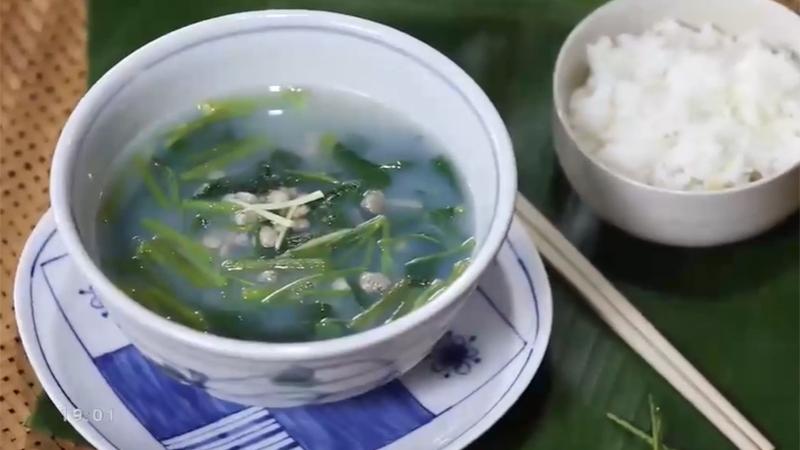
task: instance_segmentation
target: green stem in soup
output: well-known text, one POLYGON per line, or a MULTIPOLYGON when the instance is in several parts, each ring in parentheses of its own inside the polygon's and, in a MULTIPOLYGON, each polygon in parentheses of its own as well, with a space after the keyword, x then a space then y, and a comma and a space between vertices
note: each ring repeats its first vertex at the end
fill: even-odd
POLYGON ((163 191, 158 182, 153 171, 154 166, 151 160, 140 157, 133 157, 133 164, 142 180, 143 184, 160 208, 167 208, 170 204, 169 200, 163 191))
POLYGON ((309 290, 304 293, 304 297, 309 298, 313 300, 326 300, 339 298, 352 295, 352 291, 349 289, 318 289, 316 290, 309 290))
POLYGON ((391 317, 394 311, 401 307, 403 302, 414 287, 408 278, 404 278, 391 287, 388 292, 362 312, 352 318, 349 324, 350 329, 356 331, 362 331, 384 323, 387 319, 391 317))
POLYGON ((330 339, 341 337, 349 333, 343 321, 333 318, 327 317, 322 319, 316 324, 315 323, 314 332, 315 338, 319 340, 330 339))
POLYGON ((167 186, 167 195, 169 202, 173 205, 180 205, 181 201, 180 194, 180 183, 173 169, 165 165, 165 175, 167 186))
POLYGON ((331 252, 332 247, 346 239, 352 235, 353 229, 347 229, 339 230, 317 237, 311 239, 291 249, 285 251, 281 257, 291 258, 314 257, 329 256, 331 252))
POLYGON ((466 269, 469 265, 471 259, 467 258, 459 261, 454 264, 451 272, 447 279, 443 281, 439 279, 434 279, 419 295, 412 303, 411 310, 415 310, 423 306, 428 303, 445 289, 451 285, 466 269))
POLYGON ((417 308, 417 300, 424 296, 430 295, 430 299, 441 290, 441 280, 434 280, 434 282, 427 286, 413 286, 413 289, 408 292, 407 296, 402 303, 391 315, 387 320, 386 323, 388 323, 406 315, 417 308), (438 281, 439 281, 440 286, 434 287, 430 287, 438 281), (428 289, 434 292, 431 294, 427 294, 428 289))
POLYGON ((123 203, 123 198, 127 193, 125 182, 118 182, 108 186, 107 186, 101 191, 100 196, 102 202, 98 216, 103 221, 107 222, 115 219, 123 203))
POLYGON ((331 150, 334 160, 338 163, 345 169, 361 179, 365 187, 373 189, 383 189, 387 187, 391 184, 391 178, 387 172, 378 165, 362 157, 352 150, 340 143, 336 143, 331 150))
POLYGON ((202 213, 219 214, 232 214, 241 209, 239 206, 229 202, 219 201, 197 200, 184 200, 181 204, 182 208, 188 210, 202 213))
POLYGON ((250 259, 230 260, 223 262, 223 268, 228 271, 253 271, 276 270, 328 270, 329 264, 327 260, 320 258, 299 258, 295 259, 287 258, 275 258, 273 259, 250 259))
POLYGON ((424 289, 417 298, 410 302, 410 310, 405 313, 418 309, 423 306, 442 291, 446 286, 448 284, 439 279, 435 279, 428 285, 424 289))
POLYGON ((260 109, 267 108, 299 107, 305 104, 307 94, 301 89, 290 89, 279 96, 260 96, 244 98, 235 98, 205 102, 198 105, 199 116, 175 127, 166 134, 164 140, 166 148, 174 148, 191 135, 212 125, 219 122, 239 117, 247 116, 260 109))
POLYGON ((427 217, 430 222, 438 231, 443 241, 450 245, 454 244, 453 239, 454 236, 459 236, 457 219, 466 211, 462 206, 450 206, 433 210, 428 213, 427 217))
POLYGON ((431 164, 435 172, 442 176, 450 185, 454 189, 460 192, 459 183, 451 164, 446 158, 442 156, 437 157, 432 159, 431 164))
POLYGON ((218 152, 219 154, 187 170, 180 175, 181 180, 189 181, 206 179, 215 172, 223 170, 231 164, 250 156, 267 145, 267 141, 261 138, 239 141, 225 146, 218 152))
POLYGON ((285 170, 284 173, 296 179, 294 184, 302 182, 313 182, 325 184, 337 185, 341 184, 339 180, 323 172, 313 172, 294 170, 285 170))
POLYGON ((144 228, 154 234, 156 240, 162 240, 170 245, 170 250, 176 254, 181 256, 183 260, 190 264, 213 286, 218 287, 225 286, 227 282, 226 278, 219 273, 214 265, 212 255, 205 247, 179 232, 166 225, 151 219, 144 219, 140 222, 144 228))
POLYGON ((425 233, 412 233, 412 234, 380 239, 378 243, 380 247, 387 246, 396 248, 396 246, 415 240, 432 243, 439 246, 443 246, 442 242, 438 239, 425 233))
POLYGON ((276 290, 262 299, 261 302, 267 304, 280 301, 282 299, 302 294, 304 290, 308 290, 319 282, 330 281, 340 277, 345 277, 357 273, 363 272, 365 268, 353 268, 314 274, 300 278, 289 283, 276 290))
MULTIPOLYGON (((391 246, 379 246, 381 258, 380 261, 380 268, 381 272, 388 275, 392 273, 395 265, 392 255, 392 251, 391 246)), ((391 238, 390 222, 387 219, 381 227, 381 240, 387 240, 391 238)))
POLYGON ((265 288, 243 287, 241 291, 242 299, 246 301, 258 301, 266 297, 275 291, 273 289, 265 288))
POLYGON ((167 243, 157 238, 152 240, 141 243, 137 250, 136 258, 144 265, 158 266, 166 270, 172 270, 196 287, 215 287, 215 284, 211 283, 197 267, 194 263, 172 249, 167 243))
POLYGON ((350 242, 357 241, 371 235, 387 223, 386 217, 382 215, 378 215, 362 223, 354 228, 348 228, 334 231, 330 233, 312 239, 294 248, 283 253, 283 257, 318 257, 330 255, 334 248, 350 242))
POLYGON ((242 174, 237 174, 234 176, 227 176, 207 182, 200 186, 192 196, 195 199, 207 199, 221 196, 225 194, 239 192, 243 191, 248 192, 264 192, 282 185, 283 180, 274 174, 269 163, 263 161, 257 164, 254 164, 254 168, 242 174))
POLYGON ((415 167, 415 163, 410 161, 401 160, 397 160, 392 162, 380 165, 381 169, 386 171, 390 171, 394 170, 396 171, 409 169, 415 167))
POLYGON ((270 166, 275 170, 281 172, 286 172, 297 168, 303 163, 303 158, 294 153, 283 149, 277 149, 272 151, 269 160, 270 166))
POLYGON ((375 252, 376 244, 374 240, 365 237, 364 252, 364 260, 362 265, 367 268, 370 268, 372 264, 372 260, 375 252))
POLYGON ((475 245, 475 240, 471 237, 463 242, 458 246, 454 248, 440 252, 412 259, 405 264, 406 274, 414 279, 425 280, 429 280, 434 278, 439 265, 445 260, 449 258, 461 255, 467 256, 471 252, 475 245))
POLYGON ((146 286, 138 287, 129 287, 123 288, 127 293, 138 300, 144 306, 169 320, 173 320, 180 323, 201 331, 206 331, 208 326, 203 314, 198 311, 186 307, 180 300, 176 299, 165 289, 151 283, 146 286))

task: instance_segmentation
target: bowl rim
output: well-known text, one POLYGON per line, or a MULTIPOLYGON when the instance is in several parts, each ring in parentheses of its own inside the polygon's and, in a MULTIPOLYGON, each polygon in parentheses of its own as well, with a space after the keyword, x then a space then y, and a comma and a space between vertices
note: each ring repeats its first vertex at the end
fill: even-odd
MULTIPOLYGON (((554 115, 577 150, 606 174, 616 180, 656 194, 666 194, 692 198, 703 198, 730 195, 757 188, 776 181, 800 169, 800 161, 775 174, 749 183, 719 190, 702 191, 671 189, 652 185, 635 179, 612 169, 595 155, 585 149, 583 143, 577 138, 567 111, 568 99, 563 99, 558 88, 565 80, 564 67, 567 51, 576 51, 577 44, 575 42, 579 34, 590 28, 599 17, 621 7, 620 4, 637 2, 647 5, 647 0, 611 0, 596 8, 582 19, 570 32, 560 47, 554 67, 551 89, 553 93, 553 105, 554 115)), ((773 8, 776 14, 786 14, 796 19, 800 29, 800 15, 795 14, 785 6, 772 0, 754 0, 760 2, 759 6, 766 8, 773 8)), ((788 49, 800 57, 800 49, 796 49, 788 49)), ((617 34, 624 33, 621 29, 617 34)))
POLYGON ((111 303, 129 320, 148 330, 153 330, 168 339, 221 355, 270 361, 284 361, 315 360, 347 354, 385 343, 433 319, 466 295, 495 256, 507 234, 513 216, 516 187, 516 164, 510 136, 497 110, 475 81, 453 62, 435 49, 406 33, 366 19, 327 11, 299 10, 263 10, 229 14, 194 23, 166 34, 142 46, 114 65, 87 91, 70 115, 57 142, 50 178, 50 196, 57 227, 69 252, 82 272, 103 296, 103 301, 111 303), (242 340, 220 336, 196 330, 164 318, 133 300, 106 277, 85 249, 72 214, 72 183, 76 156, 81 146, 74 138, 83 134, 92 120, 94 107, 108 101, 120 80, 133 76, 151 60, 168 57, 172 51, 189 43, 198 43, 215 36, 278 24, 298 24, 315 28, 325 28, 366 38, 385 44, 390 44, 434 68, 460 90, 465 99, 484 122, 495 158, 498 184, 497 204, 484 241, 476 251, 467 270, 434 301, 395 321, 358 333, 329 340, 281 343, 242 340))

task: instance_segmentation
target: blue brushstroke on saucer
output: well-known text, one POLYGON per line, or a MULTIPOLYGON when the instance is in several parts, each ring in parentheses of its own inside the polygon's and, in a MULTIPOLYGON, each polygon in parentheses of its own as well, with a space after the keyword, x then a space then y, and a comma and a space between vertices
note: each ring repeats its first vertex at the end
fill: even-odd
POLYGON ((271 408, 270 412, 295 440, 307 449, 352 450, 372 450, 380 448, 397 440, 432 420, 435 416, 423 406, 416 399, 400 381, 395 380, 377 389, 350 399, 333 403, 292 408, 271 408))
MULTIPOLYGON (((255 421, 242 421, 237 425, 217 427, 215 423, 248 407, 212 397, 195 384, 183 383, 146 358, 131 344, 93 359, 98 369, 119 398, 146 429, 158 440, 163 442, 200 429, 220 429, 192 445, 169 445, 171 449, 197 450, 215 447, 222 441, 247 432, 257 441, 265 437, 256 432, 255 421)), ((297 443, 305 449, 356 450, 374 450, 389 444, 433 420, 435 416, 422 405, 400 381, 393 381, 380 388, 353 398, 333 403, 292 408, 270 409, 269 413, 282 427, 274 432, 284 431, 297 443)))
POLYGON ((95 363, 103 376, 116 394, 142 424, 146 428, 159 440, 164 440, 201 427, 244 409, 244 406, 211 397, 202 390, 190 385, 184 384, 165 374, 157 367, 144 358, 142 354, 130 344, 117 350, 95 358, 95 363))

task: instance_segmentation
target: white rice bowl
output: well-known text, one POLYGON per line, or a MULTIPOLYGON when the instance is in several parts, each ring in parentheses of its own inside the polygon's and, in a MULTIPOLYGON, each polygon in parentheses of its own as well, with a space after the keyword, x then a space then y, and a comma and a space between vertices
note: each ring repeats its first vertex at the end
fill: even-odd
POLYGON ((732 188, 782 173, 800 162, 800 61, 792 51, 770 47, 754 35, 730 36, 708 24, 696 29, 671 20, 663 20, 641 35, 622 34, 614 38, 603 37, 587 47, 590 76, 585 84, 574 92, 569 103, 569 119, 581 146, 610 169, 639 182, 670 190, 705 191, 732 188))

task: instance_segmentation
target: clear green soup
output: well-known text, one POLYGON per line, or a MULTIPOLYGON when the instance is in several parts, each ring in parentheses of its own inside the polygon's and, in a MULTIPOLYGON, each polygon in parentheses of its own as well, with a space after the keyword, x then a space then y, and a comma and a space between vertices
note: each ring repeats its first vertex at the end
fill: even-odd
POLYGON ((347 335, 388 323, 432 301, 467 268, 474 244, 471 213, 459 176, 440 148, 418 125, 374 101, 353 94, 331 90, 272 87, 267 94, 208 101, 178 122, 136 139, 115 162, 98 217, 102 267, 107 275, 134 299, 161 316, 205 332, 233 338, 275 342, 321 340, 347 335))

